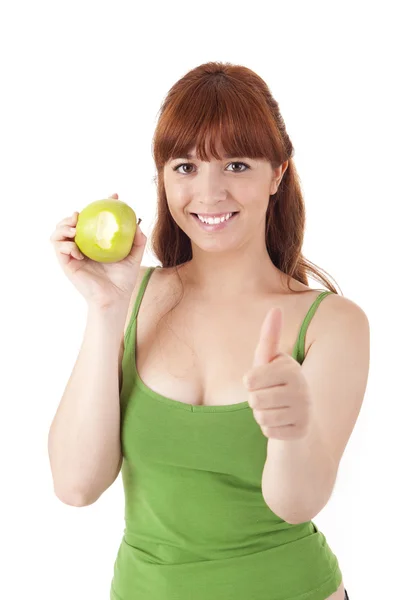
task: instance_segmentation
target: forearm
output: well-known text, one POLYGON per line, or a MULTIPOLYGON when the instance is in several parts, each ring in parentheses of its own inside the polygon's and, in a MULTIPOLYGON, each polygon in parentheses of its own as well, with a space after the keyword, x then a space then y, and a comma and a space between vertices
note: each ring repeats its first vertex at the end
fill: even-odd
POLYGON ((330 498, 336 478, 337 470, 326 448, 317 423, 313 422, 310 426, 308 435, 301 439, 293 440, 268 439, 267 457, 262 476, 262 491, 265 501, 272 511, 280 517, 290 523, 300 523, 310 520, 321 511, 330 498))

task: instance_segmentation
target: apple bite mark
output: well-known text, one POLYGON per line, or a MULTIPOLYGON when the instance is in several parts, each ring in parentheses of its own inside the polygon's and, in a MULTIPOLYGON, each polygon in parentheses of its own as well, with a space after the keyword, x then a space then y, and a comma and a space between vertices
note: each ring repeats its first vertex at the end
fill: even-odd
POLYGON ((107 249, 111 247, 113 238, 115 233, 119 230, 119 226, 115 216, 111 213, 107 211, 103 211, 99 213, 96 225, 96 236, 98 245, 103 249, 107 249))

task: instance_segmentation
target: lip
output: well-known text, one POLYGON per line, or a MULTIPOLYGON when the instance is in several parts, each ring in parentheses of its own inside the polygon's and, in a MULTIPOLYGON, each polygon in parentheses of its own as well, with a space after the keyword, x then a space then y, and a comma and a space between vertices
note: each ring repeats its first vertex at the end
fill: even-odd
MULTIPOLYGON (((236 220, 239 214, 239 211, 233 211, 234 213, 228 220, 221 223, 215 224, 208 224, 210 225, 204 223, 198 218, 196 213, 191 213, 192 218, 195 220, 199 227, 201 227, 204 231, 211 232, 218 231, 226 228, 230 226, 230 222, 236 220)), ((227 213, 221 213, 223 215, 227 213)))

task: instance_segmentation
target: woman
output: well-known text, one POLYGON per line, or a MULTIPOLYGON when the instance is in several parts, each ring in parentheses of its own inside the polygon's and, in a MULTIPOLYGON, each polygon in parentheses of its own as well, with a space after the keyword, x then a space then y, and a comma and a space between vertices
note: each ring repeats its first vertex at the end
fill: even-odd
POLYGON ((49 448, 57 496, 78 507, 92 503, 112 484, 121 469, 126 501, 124 534, 115 563, 110 595, 112 600, 174 599, 337 600, 348 598, 338 560, 312 520, 328 502, 335 483, 339 463, 358 416, 367 383, 369 360, 369 329, 367 315, 354 302, 338 294, 336 288, 301 254, 306 214, 293 158, 293 148, 277 105, 264 81, 246 67, 217 62, 204 64, 190 71, 171 88, 163 104, 153 140, 158 190, 158 211, 151 246, 162 267, 139 267, 147 238, 138 229, 130 256, 115 265, 99 265, 79 255, 66 224, 76 224, 77 213, 59 223, 52 239, 67 274, 89 302, 88 326, 75 372, 63 397, 64 413, 57 414, 50 431, 49 448), (91 418, 91 443, 86 445, 86 462, 78 461, 77 407, 86 404, 87 412, 80 408, 80 436, 91 418), (309 288, 307 271, 326 285, 329 291, 309 288), (74 486, 63 478, 61 464, 69 466, 68 473, 76 473, 74 486), (120 395, 116 395, 118 348, 120 395), (98 396, 89 409, 88 396, 98 396))

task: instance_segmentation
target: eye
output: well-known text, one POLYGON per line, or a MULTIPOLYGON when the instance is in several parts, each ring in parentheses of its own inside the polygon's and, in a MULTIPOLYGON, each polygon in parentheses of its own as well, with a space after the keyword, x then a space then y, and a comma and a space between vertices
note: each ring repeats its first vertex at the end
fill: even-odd
MULTIPOLYGON (((228 166, 233 165, 241 165, 245 167, 245 169, 240 170, 234 169, 233 172, 241 173, 249 169, 250 167, 246 163, 240 162, 233 162, 228 164, 228 166)), ((177 171, 181 174, 186 174, 178 171, 178 170, 181 167, 191 166, 195 166, 191 163, 181 163, 179 164, 172 169, 175 171, 177 171)))
MULTIPOLYGON (((190 166, 194 166, 190 163, 183 163, 179 164, 172 169, 175 171, 179 171, 177 170, 181 167, 190 166)), ((184 173, 179 172, 182 174, 184 173)))
POLYGON ((240 162, 233 162, 229 164, 232 165, 241 165, 245 167, 245 169, 239 170, 241 171, 235 169, 233 172, 237 172, 239 173, 244 172, 244 171, 249 169, 250 167, 246 163, 240 162))

